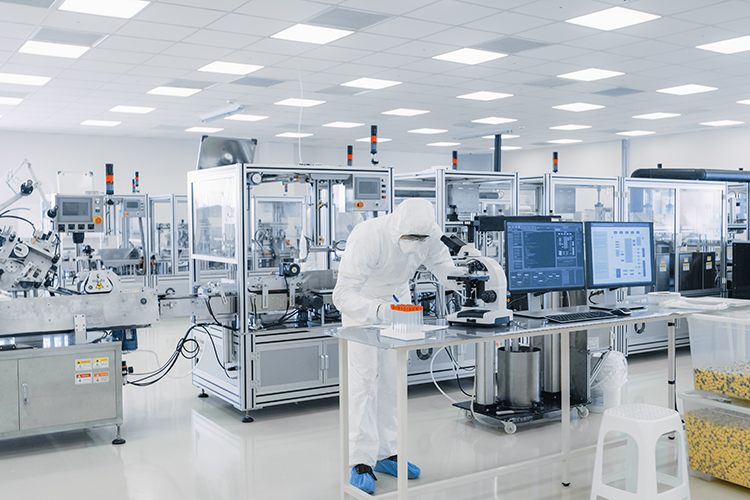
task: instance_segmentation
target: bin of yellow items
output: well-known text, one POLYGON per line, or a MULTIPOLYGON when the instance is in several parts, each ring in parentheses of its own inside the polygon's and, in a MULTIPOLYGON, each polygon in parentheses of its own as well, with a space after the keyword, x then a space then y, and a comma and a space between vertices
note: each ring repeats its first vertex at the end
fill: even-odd
POLYGON ((690 469, 746 487, 750 488, 750 405, 741 400, 728 398, 718 398, 712 394, 700 391, 688 391, 679 395, 683 403, 690 469))
POLYGON ((727 310, 708 314, 695 314, 688 318, 690 337, 691 355, 694 371, 695 388, 729 396, 750 400, 750 312, 746 310, 727 310))

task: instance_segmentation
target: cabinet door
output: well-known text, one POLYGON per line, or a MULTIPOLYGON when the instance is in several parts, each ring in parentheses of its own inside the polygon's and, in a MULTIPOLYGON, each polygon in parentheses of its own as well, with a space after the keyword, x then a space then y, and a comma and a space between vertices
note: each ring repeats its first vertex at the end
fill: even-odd
POLYGON ((80 354, 67 354, 18 360, 18 388, 22 395, 20 407, 20 429, 24 430, 117 418, 116 396, 117 382, 114 350, 80 354), (24 390, 26 394, 25 402, 23 398, 24 390))
POLYGON ((332 340, 324 341, 323 344, 325 364, 326 371, 325 372, 325 384, 339 384, 339 342, 336 338, 332 340))
POLYGON ((18 375, 17 360, 7 360, 5 361, 0 361, 0 432, 19 431, 19 408, 18 375))
POLYGON ((260 386, 257 394, 266 394, 275 392, 313 388, 322 385, 323 379, 322 341, 318 340, 311 341, 293 341, 262 345, 258 346, 259 359, 256 372, 260 386))

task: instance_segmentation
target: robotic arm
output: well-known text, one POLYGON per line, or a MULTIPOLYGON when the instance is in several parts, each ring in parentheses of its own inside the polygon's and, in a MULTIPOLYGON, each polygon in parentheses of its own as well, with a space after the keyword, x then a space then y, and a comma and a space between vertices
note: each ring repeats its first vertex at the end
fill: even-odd
POLYGON ((1 212, 15 203, 22 198, 31 194, 36 189, 43 201, 44 209, 48 211, 51 207, 49 202, 42 189, 41 184, 37 178, 28 160, 24 160, 22 164, 14 171, 10 171, 7 176, 6 183, 12 190, 15 190, 14 182, 18 182, 17 175, 19 171, 26 167, 30 178, 21 184, 18 192, 11 198, 4 202, 0 203, 0 212, 1 212))

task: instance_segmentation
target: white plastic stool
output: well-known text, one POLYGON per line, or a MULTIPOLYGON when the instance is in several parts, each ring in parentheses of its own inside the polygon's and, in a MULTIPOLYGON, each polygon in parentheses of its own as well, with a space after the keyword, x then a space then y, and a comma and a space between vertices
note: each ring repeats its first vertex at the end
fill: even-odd
POLYGON ((671 409, 643 404, 630 404, 608 409, 604 412, 599 433, 590 500, 595 500, 599 496, 612 500, 690 500, 686 445, 685 434, 679 413, 671 409), (602 468, 604 441, 607 433, 612 431, 625 433, 629 436, 627 448, 627 468, 621 472, 602 477, 602 468), (668 433, 675 433, 677 453, 677 477, 656 472, 656 445, 660 437, 668 433), (623 479, 636 486, 635 493, 616 488, 604 483, 623 479), (673 489, 658 494, 658 483, 669 485, 673 489), (633 465, 637 458, 637 470, 633 465), (637 483, 633 480, 637 471, 637 483), (633 445, 633 440, 638 448, 633 445))

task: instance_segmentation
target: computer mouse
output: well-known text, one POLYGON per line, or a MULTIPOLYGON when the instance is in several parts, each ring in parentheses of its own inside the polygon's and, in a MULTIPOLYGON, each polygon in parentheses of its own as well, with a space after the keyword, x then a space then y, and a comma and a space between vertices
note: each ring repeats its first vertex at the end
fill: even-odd
POLYGON ((626 316, 631 314, 631 310, 629 308, 623 307, 619 307, 621 308, 616 308, 610 311, 610 313, 611 313, 618 316, 626 316))

